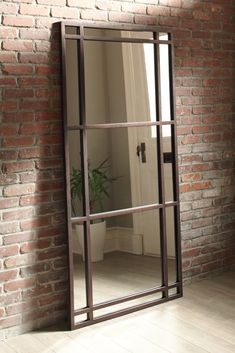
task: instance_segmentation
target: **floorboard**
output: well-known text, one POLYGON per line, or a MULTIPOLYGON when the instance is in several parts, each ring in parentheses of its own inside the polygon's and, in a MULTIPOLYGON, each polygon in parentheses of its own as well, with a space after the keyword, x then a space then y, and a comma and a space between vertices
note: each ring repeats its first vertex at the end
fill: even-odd
POLYGON ((71 332, 67 331, 45 330, 41 332, 34 332, 11 338, 4 342, 0 342, 0 353, 96 353, 144 353, 235 353, 235 272, 231 271, 213 278, 185 286, 183 298, 166 303, 95 325, 71 332))

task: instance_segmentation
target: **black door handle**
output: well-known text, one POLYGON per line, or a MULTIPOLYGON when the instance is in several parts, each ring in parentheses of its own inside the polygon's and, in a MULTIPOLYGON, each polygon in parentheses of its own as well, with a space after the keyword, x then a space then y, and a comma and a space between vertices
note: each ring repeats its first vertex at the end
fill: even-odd
POLYGON ((141 142, 140 145, 137 145, 137 156, 140 157, 141 155, 141 161, 142 163, 146 163, 146 144, 143 142, 141 142))

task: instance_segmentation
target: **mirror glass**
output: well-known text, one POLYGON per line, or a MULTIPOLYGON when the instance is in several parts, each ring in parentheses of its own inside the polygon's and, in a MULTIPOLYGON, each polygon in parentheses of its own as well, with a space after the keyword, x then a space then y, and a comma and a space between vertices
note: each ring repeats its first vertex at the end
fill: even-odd
POLYGON ((157 153, 156 138, 152 137, 152 131, 151 127, 132 127, 130 128, 100 129, 89 129, 87 132, 88 154, 90 177, 89 181, 90 185, 89 189, 90 193, 90 205, 91 213, 109 211, 151 204, 158 203, 157 153))
POLYGON ((166 225, 167 245, 168 265, 168 279, 169 283, 174 283, 176 280, 176 256, 175 245, 176 247, 175 238, 175 227, 174 214, 175 210, 174 207, 167 207, 166 210, 166 225))
MULTIPOLYGON (((151 211, 141 212, 114 217, 109 218, 100 221, 100 223, 91 224, 91 243, 97 242, 97 237, 96 232, 99 232, 98 227, 103 227, 102 233, 105 233, 105 244, 103 257, 102 261, 93 262, 93 291, 94 303, 97 303, 136 293, 143 290, 161 285, 161 269, 159 219, 159 210, 153 210, 151 211)), ((93 244, 94 249, 97 249, 97 245, 93 244)))
POLYGON ((164 176, 165 194, 165 198, 166 202, 170 201, 174 201, 173 184, 173 163, 172 144, 172 140, 171 135, 173 127, 174 126, 168 125, 163 125, 162 128, 163 149, 164 165, 163 164, 164 171, 164 176))
POLYGON ((97 28, 87 27, 83 29, 86 36, 87 35, 97 37, 124 38, 153 39, 153 32, 137 31, 120 30, 114 29, 107 29, 97 28))
POLYGON ((161 103, 161 109, 162 121, 166 121, 171 120, 171 109, 170 88, 170 81, 169 60, 169 45, 167 44, 160 44, 159 47, 160 70, 160 89, 161 95, 160 93, 161 103))
POLYGON ((82 216, 84 215, 83 208, 83 177, 81 169, 81 164, 80 141, 80 130, 73 130, 68 132, 67 137, 68 135, 69 155, 70 179, 71 201, 71 213, 72 217, 82 216))
POLYGON ((66 98, 66 102, 67 118, 67 122, 68 126, 79 124, 79 107, 80 103, 79 98, 79 77, 78 64, 79 62, 77 48, 78 50, 78 45, 76 40, 68 40, 67 38, 66 43, 66 98))
POLYGON ((153 44, 145 43, 132 43, 110 42, 88 41, 84 44, 85 65, 86 121, 89 124, 110 123, 125 122, 156 121, 155 88, 154 53, 154 48, 153 44))
POLYGON ((85 269, 84 254, 82 254, 82 245, 79 245, 84 243, 84 224, 79 224, 81 225, 74 225, 72 231, 73 256, 74 281, 74 306, 75 310, 78 309, 82 309, 80 308, 86 307, 86 290, 85 273, 85 269))

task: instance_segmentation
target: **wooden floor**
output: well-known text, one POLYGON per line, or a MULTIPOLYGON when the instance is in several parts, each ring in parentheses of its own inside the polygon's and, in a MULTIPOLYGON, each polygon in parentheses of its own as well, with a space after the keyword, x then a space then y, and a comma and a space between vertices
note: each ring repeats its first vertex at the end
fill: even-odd
MULTIPOLYGON (((154 287, 161 286, 162 281, 161 276, 161 263, 159 257, 136 255, 118 251, 105 254, 103 261, 95 262, 93 264, 93 298, 95 304, 110 300, 115 299, 154 287)), ((85 284, 85 276, 84 263, 81 257, 76 256, 74 260, 74 289, 75 309, 78 309, 86 305, 85 284)), ((168 273, 169 283, 174 283, 176 280, 176 269, 175 260, 169 258, 168 263, 168 273)))
POLYGON ((185 287, 183 298, 131 314, 123 317, 71 332, 53 330, 26 334, 9 339, 5 342, 0 343, 0 353, 75 353, 126 353, 130 352, 139 353, 235 353, 235 272, 231 271, 217 277, 192 284, 185 287))

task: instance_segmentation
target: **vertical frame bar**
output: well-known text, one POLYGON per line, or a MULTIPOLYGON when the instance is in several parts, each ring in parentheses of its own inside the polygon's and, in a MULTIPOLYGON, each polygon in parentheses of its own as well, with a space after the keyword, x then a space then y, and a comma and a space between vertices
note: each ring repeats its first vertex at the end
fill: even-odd
MULTIPOLYGON (((80 25, 80 32, 81 38, 78 42, 79 46, 78 50, 79 54, 79 88, 80 102, 79 106, 80 116, 80 124, 84 128, 80 130, 81 142, 81 169, 83 177, 83 208, 84 216, 88 217, 90 213, 89 200, 89 191, 88 168, 88 162, 87 139, 87 133, 85 127, 86 120, 85 99, 85 75, 84 52, 84 27, 80 25)), ((91 309, 88 313, 88 319, 91 320, 93 319, 93 313, 92 309, 93 305, 92 275, 91 249, 90 228, 90 221, 86 220, 84 224, 84 242, 85 264, 86 290, 86 294, 87 306, 91 309)))
MULTIPOLYGON (((158 161, 157 159, 158 171, 158 181, 159 199, 159 203, 164 205, 159 211, 159 217, 161 248, 161 256, 162 278, 162 286, 165 286, 164 297, 168 298, 168 266, 167 249, 166 226, 165 201, 165 191, 163 163, 164 163, 163 156, 162 130, 162 127, 160 124, 157 128, 157 153, 158 161)), ((156 108, 156 116, 158 121, 162 122, 161 105, 161 91, 160 68, 159 44, 154 44, 154 54, 155 76, 156 108)), ((154 39, 159 39, 159 33, 154 32, 154 39)))
POLYGON ((66 196, 67 207, 66 210, 67 225, 68 243, 68 278, 69 282, 68 305, 68 317, 69 325, 70 329, 74 329, 74 280, 73 282, 74 273, 72 245, 72 238, 71 215, 71 203, 70 184, 69 151, 69 146, 67 128, 67 99, 66 94, 67 90, 66 73, 66 52, 65 29, 65 25, 62 21, 61 26, 61 38, 62 60, 62 76, 63 80, 62 99, 63 120, 64 140, 64 152, 65 174, 66 196))
MULTIPOLYGON (((179 181, 178 164, 177 137, 176 124, 171 126, 171 131, 172 137, 171 141, 172 145, 173 163, 173 188, 174 200, 177 201, 177 206, 174 207, 174 213, 175 235, 175 247, 176 259, 177 275, 176 280, 181 283, 179 288, 178 286, 178 293, 183 293, 182 280, 182 269, 181 248, 180 225, 180 211, 179 188, 179 181)), ((174 50, 173 45, 169 45, 169 67, 170 73, 169 71, 170 85, 170 91, 171 111, 173 119, 176 123, 176 114, 175 109, 176 105, 175 92, 174 88, 175 86, 175 76, 173 63, 174 61, 174 50)), ((170 34, 171 38, 172 41, 172 34, 170 34)))

